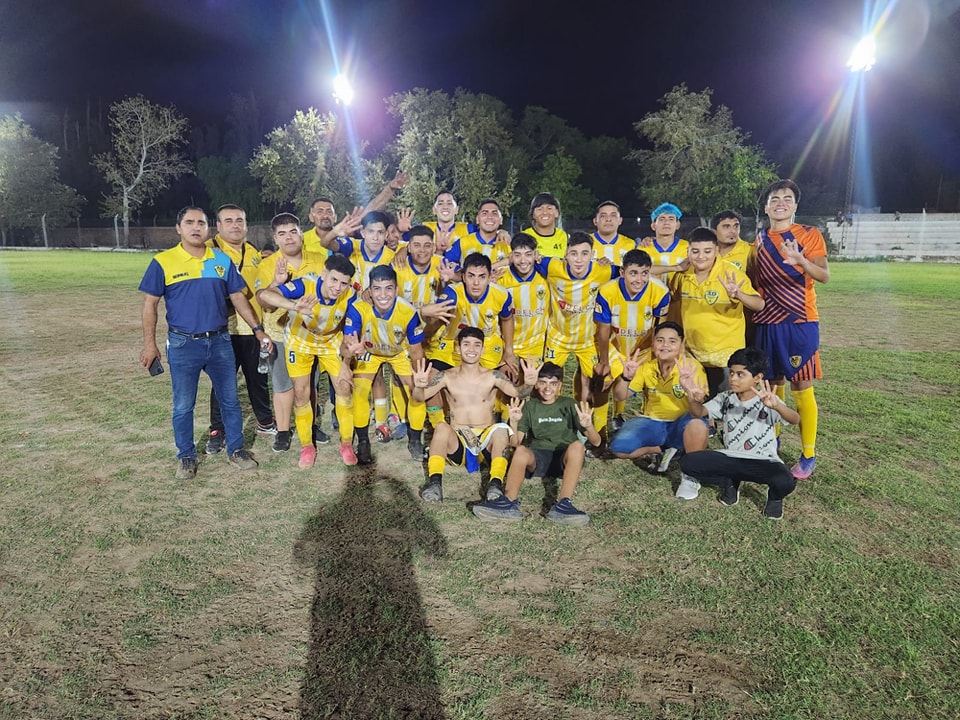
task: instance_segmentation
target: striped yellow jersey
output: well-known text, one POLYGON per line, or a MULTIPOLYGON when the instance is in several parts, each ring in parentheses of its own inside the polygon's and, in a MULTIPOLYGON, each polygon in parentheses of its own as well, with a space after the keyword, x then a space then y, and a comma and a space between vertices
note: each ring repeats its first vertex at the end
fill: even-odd
POLYGON ((440 269, 442 260, 440 256, 434 255, 428 268, 422 272, 416 270, 409 256, 401 269, 397 270, 398 282, 398 295, 419 310, 423 305, 434 302, 441 288, 440 269))
POLYGON ((316 295, 318 302, 313 308, 311 314, 305 316, 298 313, 290 312, 287 337, 287 349, 298 353, 320 355, 338 354, 342 341, 342 330, 348 306, 352 303, 355 296, 348 291, 333 300, 325 301, 322 295, 322 279, 300 278, 280 286, 276 289, 286 298, 295 300, 306 295, 316 295))
POLYGON ((567 262, 561 258, 544 258, 537 265, 537 270, 545 276, 551 295, 549 322, 548 347, 556 350, 573 351, 594 347, 594 312, 597 295, 601 286, 618 276, 618 267, 591 262, 583 278, 572 278, 567 262))
POLYGON ((611 342, 627 358, 637 347, 648 348, 651 344, 654 319, 666 317, 670 302, 670 295, 666 286, 652 277, 636 296, 631 297, 628 292, 624 280, 620 278, 604 284, 598 293, 594 317, 596 323, 603 323, 611 326, 611 342))
POLYGON ((618 233, 610 242, 603 239, 598 232, 593 232, 593 240, 594 258, 598 260, 605 258, 615 265, 622 266, 622 258, 625 253, 636 248, 636 243, 633 239, 618 233))
MULTIPOLYGON (((325 261, 329 254, 325 249, 320 253, 304 251, 301 255, 299 265, 294 266, 290 258, 285 258, 287 262, 287 280, 292 280, 301 278, 317 280, 325 267, 325 261)), ((288 323, 295 314, 283 309, 277 309, 269 312, 263 311, 263 324, 268 335, 275 340, 288 341, 288 323)), ((279 252, 275 252, 260 263, 255 284, 255 291, 268 288, 274 283, 277 263, 283 255, 279 252)))
POLYGON ((417 310, 409 303, 398 297, 390 311, 381 316, 373 305, 359 299, 349 305, 343 334, 355 334, 364 345, 365 352, 381 357, 394 357, 402 353, 408 353, 410 345, 422 343, 423 339, 422 325, 417 310))
POLYGON ((348 257, 355 267, 356 271, 353 280, 353 290, 358 293, 369 286, 369 274, 373 267, 380 265, 387 265, 392 262, 396 253, 384 245, 377 254, 368 256, 362 239, 337 237, 338 248, 337 252, 348 257))
POLYGON ((484 367, 498 367, 504 348, 499 320, 509 318, 513 311, 511 295, 507 290, 499 285, 491 283, 481 298, 475 301, 468 296, 462 283, 456 283, 445 288, 438 298, 439 302, 448 297, 457 303, 453 319, 438 331, 431 340, 428 355, 452 365, 458 364, 459 360, 455 340, 460 330, 466 327, 477 327, 483 332, 485 337, 483 354, 480 360, 484 367))
POLYGON ((550 307, 550 290, 546 280, 542 275, 534 270, 528 278, 522 278, 517 275, 513 267, 509 267, 497 283, 508 290, 511 295, 515 321, 514 338, 514 352, 517 357, 542 357, 547 330, 550 307))

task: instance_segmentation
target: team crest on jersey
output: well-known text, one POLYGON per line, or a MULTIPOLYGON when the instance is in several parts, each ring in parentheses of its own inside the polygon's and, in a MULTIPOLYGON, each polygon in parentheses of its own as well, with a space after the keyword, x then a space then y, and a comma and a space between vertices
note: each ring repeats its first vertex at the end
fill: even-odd
POLYGON ((214 268, 219 277, 222 278, 225 276, 226 268, 220 265, 215 265, 214 268))
POLYGON ((343 311, 338 310, 334 312, 334 320, 335 322, 339 322, 343 319, 344 315, 343 311))
POLYGON ((404 334, 404 329, 401 327, 393 327, 393 333, 395 341, 398 345, 401 342, 404 334))
POLYGON ((710 290, 705 293, 704 298, 708 305, 715 305, 719 298, 719 293, 714 290, 710 290))
POLYGON ((590 295, 596 295, 599 289, 599 284, 597 283, 591 283, 589 290, 590 295))
POLYGON ((795 368, 800 368, 802 358, 798 355, 792 355, 789 359, 791 366, 795 368))
POLYGON ((681 384, 678 383, 673 385, 672 390, 675 397, 680 398, 685 398, 686 394, 681 384))
POLYGON ((537 288, 536 292, 537 298, 542 300, 545 297, 546 293, 546 288, 541 286, 537 288))
POLYGON ((651 319, 653 314, 651 308, 648 307, 644 309, 644 316, 645 320, 647 320, 651 319))

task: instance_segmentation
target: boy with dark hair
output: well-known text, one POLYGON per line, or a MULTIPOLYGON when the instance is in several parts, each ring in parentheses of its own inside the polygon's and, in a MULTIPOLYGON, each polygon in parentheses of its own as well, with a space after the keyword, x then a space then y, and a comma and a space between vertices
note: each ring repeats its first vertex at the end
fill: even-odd
POLYGON ((795 489, 796 481, 777 454, 776 424, 782 421, 793 425, 799 421, 799 414, 784 404, 771 389, 770 384, 764 377, 769 361, 762 351, 753 347, 737 350, 728 358, 730 389, 705 403, 689 371, 681 371, 681 379, 688 396, 691 416, 712 418, 722 425, 724 448, 718 451, 706 450, 685 454, 680 461, 682 471, 699 482, 720 487, 720 502, 729 506, 737 505, 739 498, 739 488, 742 481, 768 485, 768 495, 762 515, 771 519, 781 519, 783 515, 783 499, 795 489))
MULTIPOLYGON (((670 293, 660 280, 650 278, 652 262, 650 257, 645 251, 633 249, 623 255, 621 277, 604 284, 598 292, 594 314, 598 363, 598 374, 606 374, 610 366, 610 349, 611 341, 622 358, 630 357, 638 348, 645 349, 650 347, 654 326, 666 317, 670 302, 670 293)), ((615 400, 614 413, 611 429, 615 433, 623 424, 624 400, 615 400)))
MULTIPOLYGON (((651 351, 642 353, 638 350, 625 362, 622 375, 614 385, 614 398, 626 400, 631 391, 643 395, 643 415, 629 419, 610 441, 610 451, 618 457, 629 459, 661 454, 660 463, 650 467, 661 473, 666 472, 670 461, 680 448, 688 452, 706 449, 708 440, 708 430, 705 422, 694 419, 689 412, 689 394, 680 381, 680 372, 690 373, 688 385, 700 388, 702 393, 706 386, 706 378, 701 365, 693 358, 684 354, 683 329, 676 323, 667 320, 656 328, 651 351)), ((685 475, 681 475, 681 481, 675 496, 686 501, 697 498, 700 485, 685 475)))
POLYGON ((530 211, 531 226, 523 231, 535 238, 537 242, 538 253, 544 258, 551 257, 563 258, 567 245, 567 233, 556 226, 560 216, 560 205, 555 196, 548 192, 541 192, 536 195, 531 202, 530 211))
POLYGON ((636 248, 635 240, 618 232, 622 222, 619 204, 609 200, 600 203, 597 207, 593 222, 597 230, 593 234, 595 259, 605 259, 618 266, 622 265, 623 256, 628 252, 636 248))
POLYGON ((743 272, 747 271, 754 249, 751 244, 740 239, 741 219, 738 213, 733 210, 726 210, 716 214, 711 221, 710 226, 717 234, 719 257, 724 260, 733 264, 743 272))
POLYGON ((684 329, 687 349, 706 369, 710 396, 715 396, 725 384, 727 361, 732 352, 744 345, 746 326, 744 308, 754 311, 763 310, 764 301, 753 287, 745 273, 718 257, 718 243, 716 234, 710 228, 698 227, 690 235, 688 242, 689 267, 684 271, 673 274, 669 282, 671 301, 678 310, 672 316, 678 318, 684 329))
POLYGON ((771 225, 757 236, 753 280, 766 304, 753 318, 756 329, 756 345, 770 358, 769 378, 776 387, 777 395, 782 398, 784 379, 790 382, 793 399, 800 417, 801 456, 791 470, 796 479, 805 479, 811 475, 816 465, 815 451, 818 420, 818 409, 812 382, 822 377, 819 349, 819 322, 815 286, 816 282, 827 283, 830 277, 825 240, 817 228, 794 223, 794 218, 801 191, 792 179, 774 181, 764 192, 766 213, 771 225))
POLYGON ((579 526, 589 524, 589 515, 574 506, 571 500, 581 473, 585 456, 585 448, 577 434, 581 431, 595 448, 602 444, 602 438, 593 426, 590 407, 585 401, 577 405, 572 398, 561 395, 563 371, 557 364, 547 362, 540 369, 535 387, 537 395, 523 401, 518 398, 511 400, 509 411, 510 426, 514 433, 511 442, 516 447, 508 472, 505 490, 491 482, 486 501, 473 506, 472 512, 481 520, 518 520, 524 517, 519 507, 518 494, 525 478, 536 477, 563 478, 557 500, 544 517, 556 523, 579 526))

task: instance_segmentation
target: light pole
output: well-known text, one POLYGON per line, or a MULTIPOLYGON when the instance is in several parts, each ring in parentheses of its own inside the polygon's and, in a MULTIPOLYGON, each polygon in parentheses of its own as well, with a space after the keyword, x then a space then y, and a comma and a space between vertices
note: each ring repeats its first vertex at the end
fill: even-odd
POLYGON ((847 63, 850 72, 855 74, 854 83, 855 93, 851 124, 850 158, 846 188, 845 209, 846 214, 852 213, 852 204, 855 175, 857 139, 857 131, 863 109, 863 74, 871 69, 876 60, 875 54, 876 48, 873 34, 863 37, 855 47, 847 63))

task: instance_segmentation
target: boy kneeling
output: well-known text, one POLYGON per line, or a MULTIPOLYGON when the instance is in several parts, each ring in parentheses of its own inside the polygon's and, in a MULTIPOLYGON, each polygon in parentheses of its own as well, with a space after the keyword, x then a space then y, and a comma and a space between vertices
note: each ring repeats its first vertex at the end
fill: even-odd
POLYGON ((707 450, 685 454, 680 461, 682 471, 703 484, 718 486, 721 490, 720 501, 729 507, 739 502, 739 485, 744 481, 768 485, 768 494, 763 513, 766 518, 779 519, 783 518, 783 499, 795 489, 796 480, 777 454, 776 423, 783 421, 790 424, 800 422, 798 413, 784 404, 771 389, 764 375, 768 368, 768 358, 760 349, 750 347, 738 350, 731 355, 728 362, 730 390, 721 393, 704 404, 702 390, 697 393, 692 372, 681 373, 681 381, 688 394, 691 415, 698 417, 708 416, 719 421, 718 426, 722 428, 724 449, 717 451, 707 450))
POLYGON ((577 405, 573 398, 561 395, 563 369, 549 361, 540 368, 535 388, 538 395, 524 402, 518 398, 511 399, 509 410, 510 425, 513 431, 512 442, 516 447, 508 472, 505 491, 499 497, 488 495, 488 501, 472 506, 473 513, 482 520, 518 520, 525 517, 519 508, 518 495, 524 479, 531 477, 561 477, 562 481, 556 502, 546 515, 547 520, 568 525, 587 525, 590 517, 570 502, 584 465, 585 449, 577 434, 580 430, 594 447, 599 447, 603 440, 592 424, 592 411, 587 401, 577 405))

